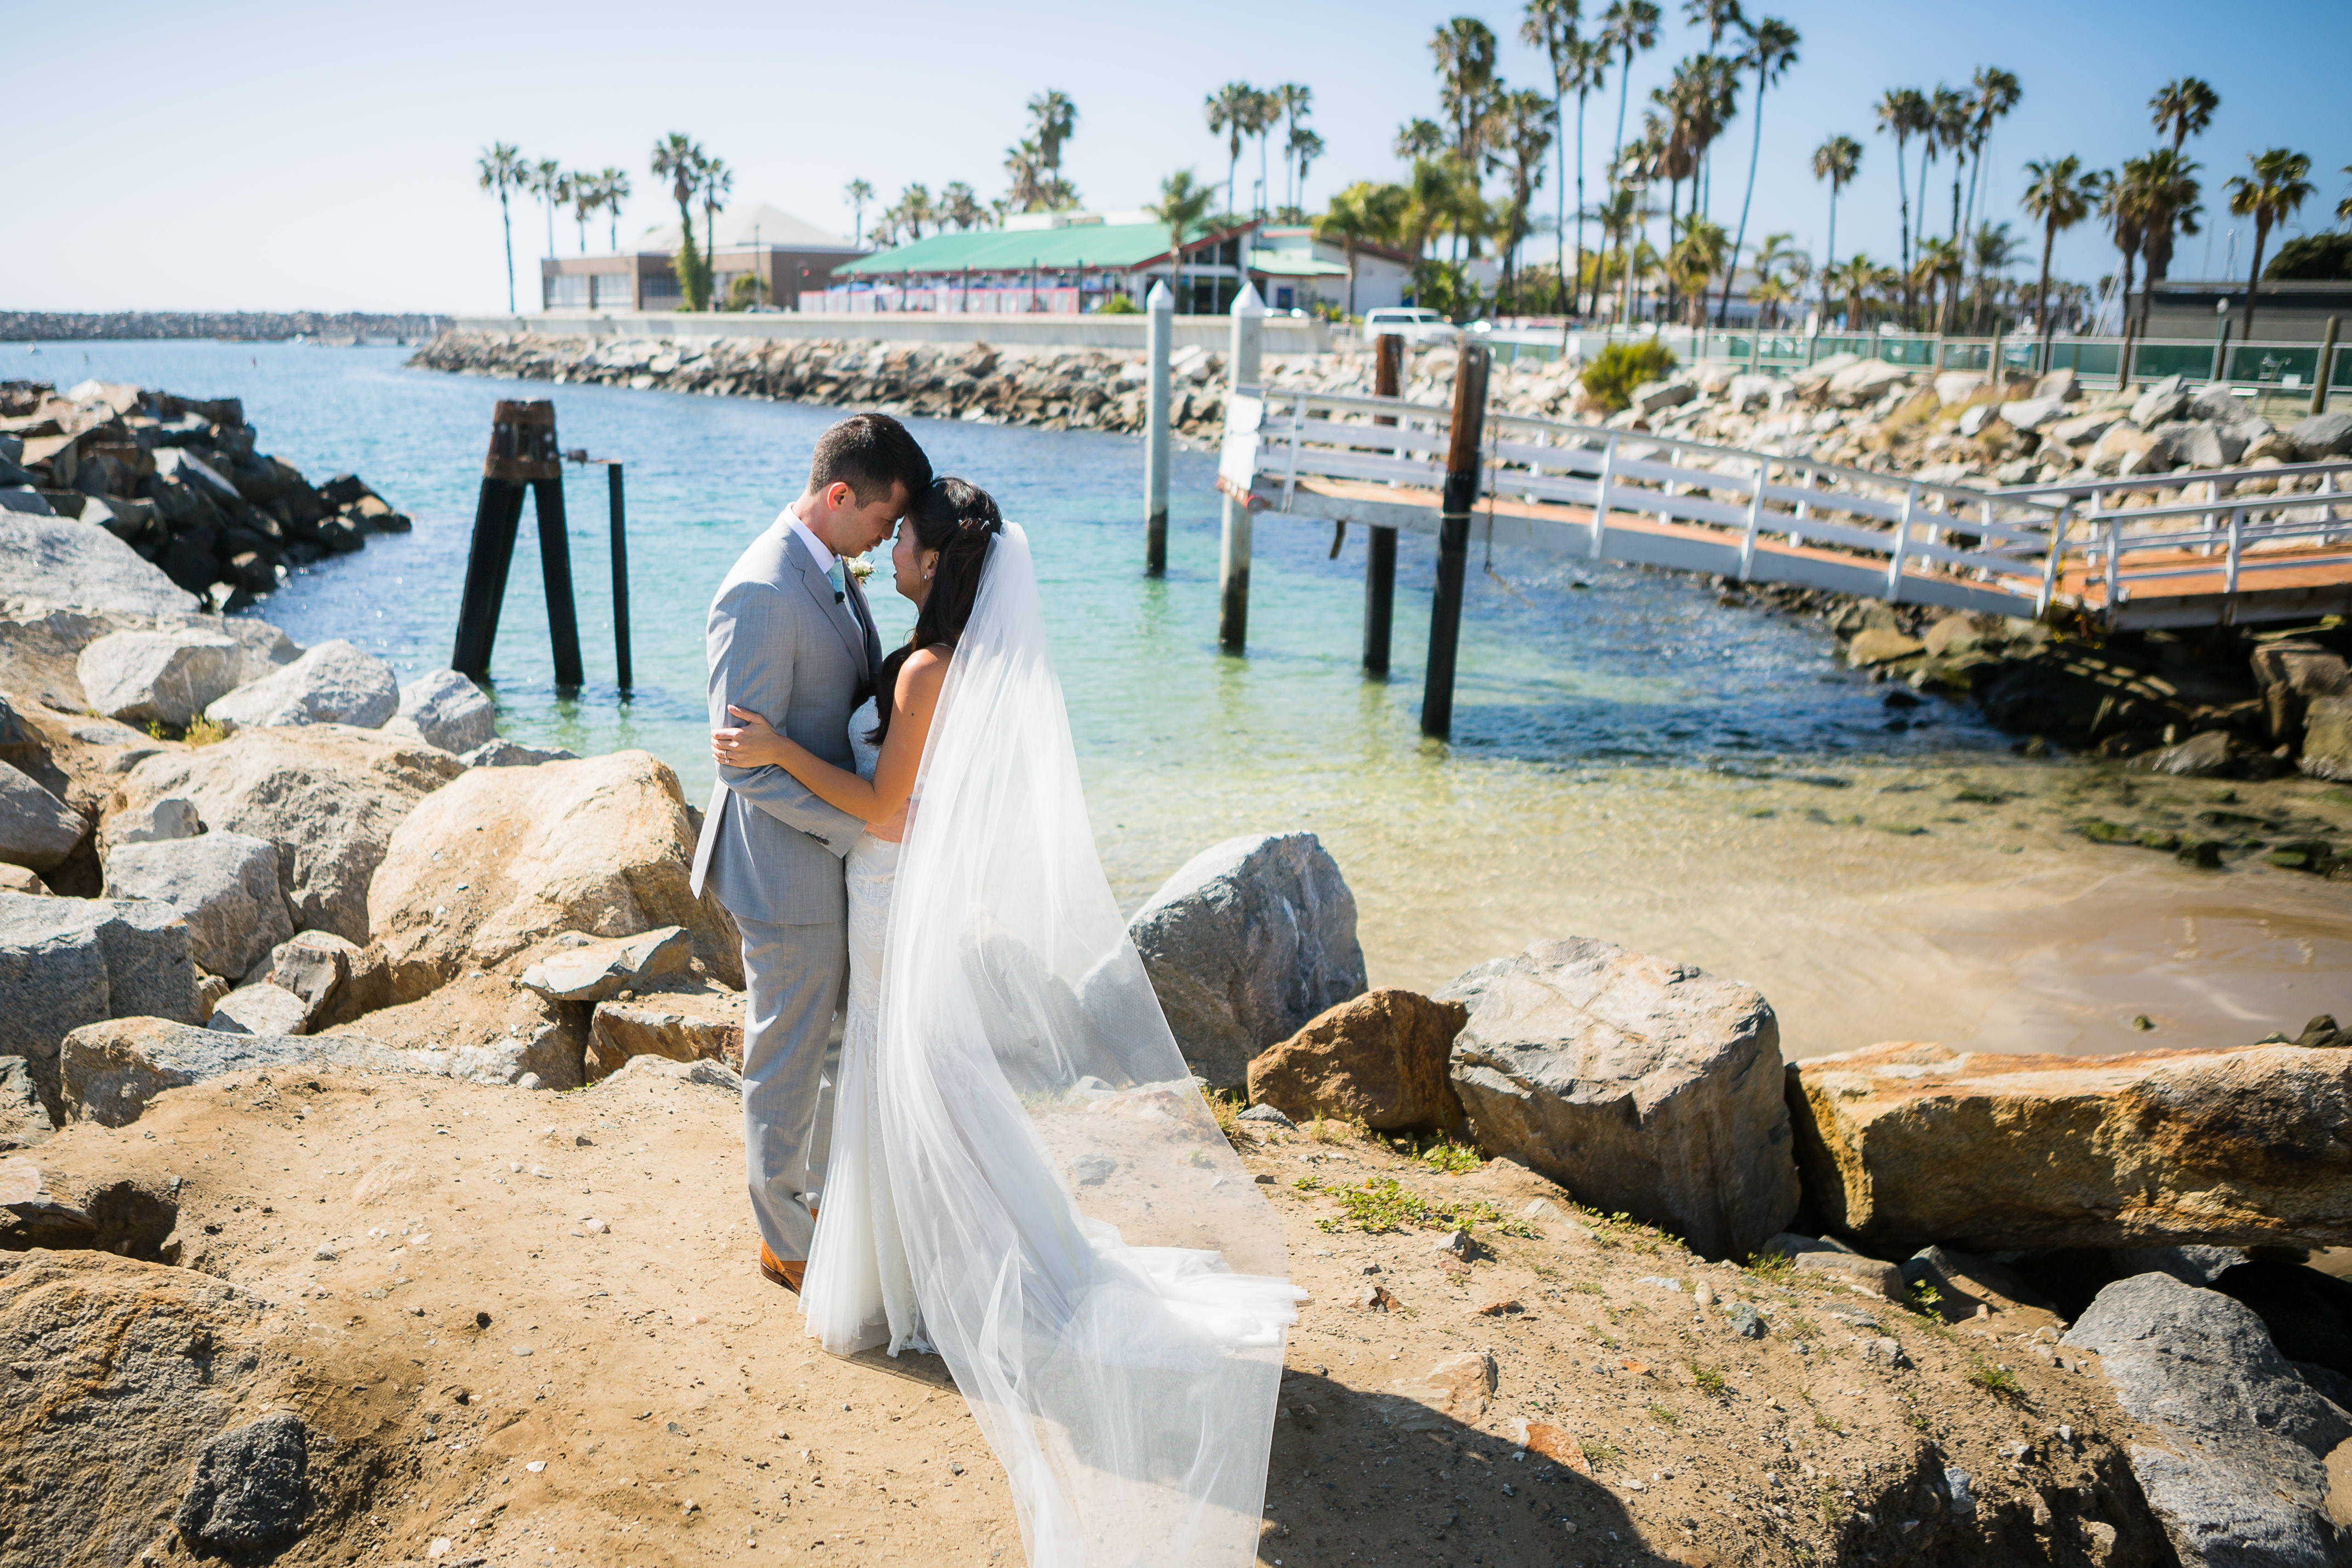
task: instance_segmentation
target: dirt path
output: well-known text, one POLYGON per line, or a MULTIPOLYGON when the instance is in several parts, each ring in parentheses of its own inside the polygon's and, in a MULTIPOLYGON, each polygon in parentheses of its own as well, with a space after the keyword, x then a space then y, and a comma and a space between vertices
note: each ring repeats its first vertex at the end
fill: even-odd
MULTIPOLYGON (((827 1357, 803 1338, 792 1299, 755 1274, 733 1093, 638 1068, 562 1096, 415 1079, 286 1076, 223 1080, 166 1094, 127 1129, 77 1125, 32 1154, 51 1191, 112 1216, 122 1246, 180 1268, 106 1263, 139 1289, 210 1274, 262 1298, 260 1371, 230 1391, 225 1426, 290 1407, 336 1445, 314 1475, 311 1526, 277 1562, 657 1567, 719 1563, 1018 1563, 1022 1547, 1002 1473, 936 1358, 827 1357)), ((1270 1563, 1811 1563, 1830 1560, 2146 1562, 2159 1546, 2114 1441, 2130 1431, 2095 1375, 2064 1365, 2030 1314, 1949 1327, 1842 1292, 1701 1263, 1651 1230, 1560 1213, 1510 1226, 1480 1224, 1469 1262, 1437 1249, 1444 1217, 1374 1234, 1342 1227, 1341 1193, 1388 1178, 1438 1205, 1486 1203, 1509 1216, 1561 1191, 1507 1164, 1449 1175, 1378 1144, 1276 1131, 1244 1149, 1286 1221, 1295 1278, 1312 1293, 1293 1340, 1273 1449, 1261 1560, 1270 1563), (1726 1309, 1742 1300, 1761 1310, 1763 1338, 1738 1335, 1726 1309)), ((148 1488, 102 1505, 115 1526, 142 1520, 151 1561, 171 1562, 168 1497, 148 1488)), ((57 1542, 0 1539, 0 1563, 58 1562, 57 1542)), ((0 1254, 0 1290, 13 1268, 68 1254, 0 1254)), ((0 1350, 25 1354, 0 1309, 0 1350)))

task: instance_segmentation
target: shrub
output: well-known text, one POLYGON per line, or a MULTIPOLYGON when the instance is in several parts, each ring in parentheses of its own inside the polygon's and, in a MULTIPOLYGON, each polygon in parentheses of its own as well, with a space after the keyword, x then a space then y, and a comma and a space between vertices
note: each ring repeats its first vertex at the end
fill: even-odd
POLYGON ((1140 313, 1141 308, 1131 296, 1115 292, 1104 298, 1097 308, 1097 313, 1118 315, 1140 313))
POLYGON ((1654 339, 1631 343, 1612 343, 1602 349, 1585 367, 1581 380, 1586 395, 1613 414, 1628 406, 1633 387, 1661 378, 1678 363, 1670 350, 1654 339))

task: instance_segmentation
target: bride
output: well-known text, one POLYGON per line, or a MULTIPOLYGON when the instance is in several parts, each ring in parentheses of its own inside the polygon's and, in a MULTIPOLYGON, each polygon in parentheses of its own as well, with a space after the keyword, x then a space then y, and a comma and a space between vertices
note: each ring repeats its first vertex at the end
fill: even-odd
POLYGON ((810 1331, 832 1352, 937 1347, 1009 1476, 1032 1565, 1055 1568, 1142 1563, 1244 1563, 1255 1557, 1286 1331, 1301 1294, 1287 1279, 1279 1222, 1230 1149, 1176 1047, 1097 858, 1025 534, 977 486, 943 478, 913 502, 891 549, 896 587, 919 606, 913 633, 878 671, 876 697, 852 721, 857 773, 831 766, 739 709, 740 727, 714 732, 714 755, 732 766, 777 765, 869 826, 848 856, 850 984, 832 1151, 801 1305, 810 1331))

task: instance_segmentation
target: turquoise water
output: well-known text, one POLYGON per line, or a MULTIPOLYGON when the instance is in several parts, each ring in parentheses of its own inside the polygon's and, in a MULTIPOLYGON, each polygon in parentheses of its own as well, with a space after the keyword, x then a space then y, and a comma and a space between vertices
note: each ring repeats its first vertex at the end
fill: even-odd
MULTIPOLYGON (((1592 934, 1698 963, 1763 988, 1801 1054, 1900 1037, 2067 1051, 2191 1042, 2113 1034, 2137 1012, 2221 1039, 2243 1039, 2330 1007, 2351 1013, 2352 929, 2340 909, 2286 874, 2201 877, 2070 839, 2051 807, 1953 812, 1945 785, 1967 779, 2035 799, 2080 770, 2021 762, 1967 709, 1935 703, 1896 731, 1875 688, 1832 661, 1832 640, 1816 624, 1721 606, 1700 580, 1473 547, 1453 746, 1424 742, 1416 727, 1434 547, 1410 535, 1401 542, 1393 679, 1368 683, 1358 669, 1364 537, 1352 531, 1335 561, 1328 526, 1259 517, 1247 657, 1215 647, 1217 517, 1212 452, 1176 457, 1167 578, 1141 575, 1140 444, 1132 437, 913 421, 937 468, 986 486, 1034 539, 1098 843, 1115 887, 1131 906, 1194 851, 1233 833, 1307 827, 1323 835, 1356 888, 1373 980, 1423 986, 1541 936, 1592 934)), ((89 376, 244 401, 260 444, 317 480, 354 470, 415 521, 415 531, 299 572, 260 611, 305 645, 343 636, 413 674, 447 662, 491 405, 501 395, 552 398, 562 444, 626 463, 635 689, 615 689, 602 471, 566 471, 572 556, 590 684, 574 698, 554 692, 532 530, 523 529, 492 668, 503 734, 584 752, 643 746, 676 767, 691 800, 709 791, 701 646, 708 597, 738 552, 801 488, 811 441, 835 415, 819 408, 627 389, 509 383, 406 370, 406 350, 180 342, 0 345, 0 375, 72 384, 89 376)), ((912 619, 887 590, 875 602, 887 632, 912 619)))

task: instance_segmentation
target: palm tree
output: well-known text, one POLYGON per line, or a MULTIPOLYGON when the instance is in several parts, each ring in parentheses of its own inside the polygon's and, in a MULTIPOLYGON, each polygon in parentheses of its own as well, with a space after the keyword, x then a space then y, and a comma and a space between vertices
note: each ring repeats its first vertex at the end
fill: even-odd
POLYGON ((1178 311, 1192 313, 1184 310, 1183 258, 1186 237, 1201 222, 1214 197, 1214 187, 1197 184, 1192 170, 1187 168, 1174 172, 1163 180, 1160 201, 1147 208, 1169 228, 1172 271, 1178 311))
POLYGON ((1502 127, 1501 141, 1511 156, 1512 195, 1506 211, 1499 249, 1507 268, 1515 276, 1521 268, 1517 256, 1528 230, 1528 211, 1543 175, 1542 160, 1555 139, 1558 125, 1555 106, 1549 97, 1533 89, 1499 93, 1495 112, 1502 127))
MULTIPOLYGON (((2336 210, 2336 217, 2339 223, 2352 223, 2352 196, 2347 196, 2340 201, 2336 210)), ((2352 165, 2347 165, 2342 172, 2348 175, 2352 175, 2352 165)), ((2193 227, 2189 232, 2194 232, 2193 227)))
POLYGON ((1730 265, 1724 272, 1724 289, 1716 321, 1718 330, 1727 324, 1728 300, 1749 215, 1760 153, 1761 106, 1768 86, 1796 62, 1801 37, 1794 26, 1779 18, 1766 17, 1750 30, 1750 44, 1741 62, 1757 69, 1757 82, 1750 164, 1743 197, 1740 219, 1733 241, 1730 265))
POLYGON ((1636 54, 1654 47, 1662 14, 1654 0, 1613 0, 1603 17, 1603 52, 1619 54, 1620 103, 1612 145, 1612 170, 1622 165, 1624 144, 1624 126, 1631 65, 1636 54))
POLYGON ((2309 156, 2284 148, 2273 148, 2259 154, 2248 154, 2252 175, 2232 176, 2226 184, 2231 213, 2252 218, 2256 228, 2247 293, 2243 341, 2252 341, 2255 307, 2255 289, 2261 274, 2263 248, 2272 226, 2290 216, 2315 189, 2306 178, 2310 168, 2309 156))
MULTIPOLYGON (((1577 162, 1580 262, 1581 252, 1583 148, 1582 139, 1584 97, 1593 80, 1589 65, 1591 46, 1578 34, 1581 0, 1528 0, 1519 33, 1522 41, 1544 52, 1553 79, 1553 119, 1556 125, 1562 120, 1566 96, 1574 90, 1579 102, 1577 162)), ((1568 186, 1566 138, 1558 139, 1559 183, 1556 188, 1555 228, 1559 307, 1567 313, 1566 208, 1568 186)))
POLYGON ((1301 127, 1292 132, 1286 146, 1287 156, 1296 163, 1297 184, 1297 198, 1292 206, 1293 216, 1289 221, 1304 221, 1304 189, 1311 163, 1321 157, 1326 149, 1322 138, 1312 128, 1301 127))
POLYGON ((1311 112, 1312 89, 1303 84, 1286 83, 1274 89, 1272 95, 1276 108, 1286 127, 1286 205, 1295 207, 1300 205, 1303 172, 1294 180, 1293 171, 1302 135, 1302 121, 1311 112))
POLYGON ((1271 197, 1268 178, 1268 145, 1272 130, 1281 120, 1280 100, 1276 91, 1253 89, 1248 108, 1248 120, 1245 129, 1260 142, 1261 168, 1254 210, 1256 216, 1265 217, 1271 197))
POLYGON ((1681 239, 1675 244, 1669 254, 1669 274, 1687 300, 1691 327, 1703 326, 1707 283, 1725 266, 1730 237, 1724 227, 1703 216, 1690 217, 1681 239))
POLYGON ((600 204, 607 215, 610 226, 610 239, 613 250, 618 253, 617 228, 617 216, 622 205, 630 198, 632 193, 627 174, 619 168, 607 165, 596 177, 600 204))
POLYGON ((2140 255, 2147 265, 2138 333, 2146 335, 2154 285, 2167 277, 2178 233, 2198 234, 2201 190, 2194 175, 2199 166, 2170 148, 2160 148, 2125 165, 2126 178, 2131 184, 2138 218, 2140 255))
POLYGON ((2030 162, 2024 166, 2030 184, 2020 203, 2027 213, 2042 223, 2045 234, 2035 298, 2035 317, 2045 342, 2053 333, 2055 324, 2047 308, 2051 261, 2056 234, 2081 222, 2090 213, 2105 179, 2099 172, 2084 172, 2079 157, 2070 154, 2055 160, 2030 162))
POLYGON ((554 214, 557 205, 569 197, 565 178, 558 160, 543 159, 530 165, 527 177, 528 188, 541 200, 547 222, 547 255, 552 258, 555 248, 553 230, 554 214))
POLYGON ((1984 163, 1984 149, 1995 122, 2011 111, 2021 98, 2021 88, 2016 75, 2002 68, 1979 68, 1972 79, 1973 97, 1969 127, 1969 155, 1970 173, 1963 230, 1974 232, 1977 195, 1984 163))
POLYGON ((2147 102, 2155 129, 2171 135, 2171 150, 2178 155, 2187 137, 2207 130, 2221 100, 2213 87, 2197 77, 2184 77, 2164 84, 2147 102))
POLYGON ((1937 291, 1934 316, 1938 332, 1950 332, 1959 292, 1966 275, 1966 257, 1960 243, 1948 237, 1937 237, 1923 243, 1919 266, 1924 280, 1937 291))
POLYGON ((530 169, 515 145, 497 142, 478 159, 478 188, 495 192, 500 203, 502 227, 504 232, 510 314, 516 310, 509 201, 510 193, 519 188, 526 188, 530 169))
POLYGON ((981 205, 972 187, 965 182, 955 181, 943 187, 933 217, 942 224, 952 224, 960 233, 985 226, 990 218, 987 209, 981 205))
MULTIPOLYGON (((1849 135, 1836 134, 1826 141, 1811 153, 1811 169, 1816 180, 1828 180, 1831 187, 1828 241, 1823 253, 1833 258, 1837 201, 1843 185, 1851 181, 1858 170, 1864 150, 1862 144, 1849 135)), ((1831 305, 1827 267, 1822 274, 1823 285, 1823 315, 1829 315, 1831 305)))
POLYGON ((1976 330, 1982 331, 1988 283, 1993 274, 2004 271, 2015 263, 2021 252, 2021 242, 2013 235, 2010 223, 1980 225, 1974 234, 1970 248, 1977 271, 1978 284, 1972 323, 1976 330))
MULTIPOLYGON (((1734 30, 1748 31, 1749 26, 1738 0, 1684 0, 1684 18, 1690 26, 1706 28, 1708 40, 1706 53, 1720 56, 1725 37, 1734 30)), ((1694 192, 1694 210, 1706 210, 1711 216, 1711 158, 1703 156, 1701 176, 1706 186, 1703 203, 1696 188, 1694 192)))
POLYGON ((673 132, 656 143, 650 165, 656 179, 667 179, 681 218, 681 243, 677 259, 680 290, 687 310, 699 310, 705 308, 704 265, 695 247, 690 205, 698 186, 705 159, 699 146, 682 133, 673 132))
POLYGON ((1314 226, 1316 237, 1328 242, 1335 240, 1342 245, 1349 276, 1346 313, 1352 317, 1357 245, 1360 242, 1394 243, 1400 239, 1412 196, 1409 191, 1398 184, 1360 182, 1338 192, 1314 226))
POLYGON ((1391 147, 1397 156, 1409 162, 1435 157, 1445 148, 1444 131, 1433 121, 1423 118, 1415 118, 1401 127, 1391 147))
MULTIPOLYGON (((715 240, 715 216, 731 189, 732 172, 721 159, 710 158, 702 163, 698 172, 698 187, 705 216, 704 258, 706 271, 714 274, 716 268, 715 240)), ((713 298, 705 308, 716 309, 718 301, 713 298)))
POLYGON ((1482 20, 1459 15, 1436 29, 1429 46, 1438 68, 1440 106, 1454 122, 1454 148, 1456 157, 1470 162, 1483 150, 1489 100, 1495 88, 1497 44, 1495 34, 1482 20))
POLYGON ((1208 128, 1213 134, 1223 133, 1227 137, 1229 160, 1225 208, 1229 213, 1234 210, 1234 173, 1252 111, 1255 90, 1244 81, 1230 82, 1205 99, 1204 107, 1208 128))
POLYGON ((863 210, 866 204, 874 199, 875 191, 871 184, 862 178, 851 180, 844 190, 844 195, 853 206, 855 226, 853 247, 862 248, 864 237, 863 221, 863 210))
POLYGON ((1026 109, 1032 121, 1032 135, 1036 144, 1040 165, 1048 180, 1059 179, 1062 147, 1074 132, 1077 112, 1072 100, 1058 89, 1049 89, 1029 100, 1026 109))
MULTIPOLYGON (((1947 237, 1957 247, 1961 231, 1961 201, 1962 172, 1966 163, 1971 128, 1970 104, 1959 93, 1939 85, 1930 105, 1935 118, 1934 139, 1954 156, 1951 210, 1951 229, 1947 237)), ((1924 225, 1925 183, 1923 174, 1923 228, 1924 225)))
POLYGON ((572 205, 579 236, 579 254, 585 255, 585 225, 601 205, 601 188, 596 176, 584 171, 564 176, 566 196, 572 205))
POLYGON ((1907 188, 1907 170, 1903 157, 1907 138, 1922 130, 1927 116, 1927 99, 1916 89, 1887 89, 1876 105, 1877 130, 1894 137, 1898 180, 1901 269, 1907 273, 1910 266, 1911 221, 1907 188))
POLYGON ((884 214, 884 218, 910 241, 923 238, 923 226, 935 220, 937 216, 927 187, 920 184, 910 184, 904 188, 897 203, 884 214))

